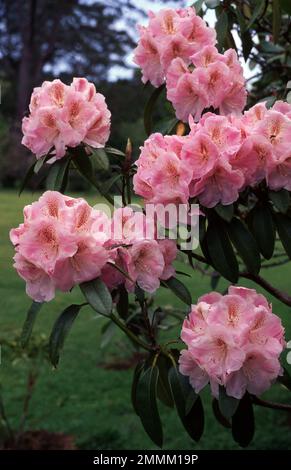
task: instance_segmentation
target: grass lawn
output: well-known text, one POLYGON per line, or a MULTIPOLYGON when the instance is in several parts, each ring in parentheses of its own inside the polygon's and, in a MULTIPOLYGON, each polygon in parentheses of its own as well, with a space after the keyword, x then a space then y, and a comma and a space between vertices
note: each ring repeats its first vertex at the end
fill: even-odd
MULTIPOLYGON (((120 358, 126 354, 126 341, 119 335, 114 337, 108 349, 100 350, 100 330, 105 321, 95 317, 93 312, 88 308, 84 308, 77 319, 66 342, 58 370, 53 370, 46 362, 43 366, 37 387, 32 399, 30 416, 26 424, 26 429, 46 429, 50 431, 70 433, 75 436, 78 445, 91 449, 156 449, 143 430, 139 420, 133 412, 130 400, 131 370, 119 371, 106 370, 97 366, 110 354, 120 358)), ((19 199, 16 192, 2 191, 0 195, 0 264, 1 268, 0 281, 0 338, 13 338, 20 330, 30 301, 25 294, 24 284, 12 267, 13 250, 8 238, 9 229, 18 225, 22 220, 22 207, 39 197, 25 192, 19 199)), ((212 416, 209 390, 203 392, 203 400, 206 411, 205 433, 198 445, 190 440, 180 424, 175 412, 161 405, 160 410, 164 425, 165 449, 235 449, 239 448, 232 440, 229 430, 223 429, 212 416)), ((256 434, 250 449, 291 449, 291 426, 285 413, 256 407, 256 434)), ((23 360, 12 364, 3 349, 0 377, 3 388, 3 394, 9 416, 13 425, 17 424, 21 410, 26 379, 27 365, 23 360)), ((55 300, 44 306, 39 315, 35 329, 37 333, 48 335, 56 317, 66 305, 82 300, 77 288, 70 294, 58 294, 55 300)), ((278 287, 290 293, 291 279, 291 263, 279 268, 266 270, 264 276, 278 287)), ((185 278, 194 299, 210 290, 209 279, 197 273, 191 279, 185 278)), ((291 340, 291 309, 268 296, 273 305, 273 310, 281 316, 285 326, 287 340, 291 340)), ((269 400, 290 402, 290 396, 283 387, 277 385, 265 395, 269 400)), ((160 289, 157 298, 157 303, 179 305, 179 301, 164 289, 160 289)), ((92 205, 98 201, 92 196, 87 198, 92 205)), ((252 283, 243 281, 242 285, 253 287, 252 283)), ((227 285, 220 283, 217 289, 221 289, 227 285)), ((178 331, 172 331, 173 338, 178 335, 178 331)), ((185 269, 180 262, 179 268, 185 269)))

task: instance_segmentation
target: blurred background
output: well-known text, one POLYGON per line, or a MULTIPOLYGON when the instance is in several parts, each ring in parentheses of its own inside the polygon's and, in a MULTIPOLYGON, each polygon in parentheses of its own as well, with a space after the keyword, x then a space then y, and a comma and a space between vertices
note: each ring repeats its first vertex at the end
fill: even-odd
MULTIPOLYGON (((21 144, 21 121, 28 111, 28 104, 33 87, 40 85, 43 80, 58 78, 69 84, 74 76, 83 76, 95 83, 97 90, 104 94, 112 114, 112 130, 109 145, 124 150, 128 136, 132 139, 135 156, 146 136, 143 124, 143 109, 153 89, 142 84, 139 71, 132 64, 132 52, 137 39, 136 22, 146 23, 146 10, 170 6, 189 6, 192 2, 175 1, 123 0, 0 0, 0 74, 1 94, 0 117, 0 278, 0 333, 1 355, 0 378, 0 446, 27 448, 142 449, 155 448, 145 434, 130 402, 130 390, 133 368, 142 354, 131 347, 127 341, 88 309, 78 318, 66 345, 58 370, 54 372, 45 360, 47 339, 55 318, 66 305, 81 301, 78 289, 67 295, 58 294, 55 300, 44 307, 38 319, 34 336, 26 353, 19 347, 17 340, 30 301, 26 296, 23 282, 12 268, 13 251, 8 238, 9 229, 18 225, 22 220, 23 206, 38 198, 39 193, 28 191, 17 197, 17 190, 25 172, 33 158, 21 144)), ((286 85, 291 76, 290 2, 208 0, 203 6, 204 17, 211 26, 215 26, 217 10, 212 8, 224 8, 228 15, 228 26, 224 46, 237 48, 245 71, 249 93, 248 106, 263 99, 271 103, 276 99, 286 97, 286 85), (251 28, 246 29, 241 22, 260 3, 261 9, 251 28), (271 3, 278 5, 276 20, 268 7, 271 3)), ((257 449, 291 448, 291 419, 285 413, 256 409, 257 427, 256 437, 250 448, 257 449)), ((202 394, 207 411, 205 434, 196 449, 238 449, 228 430, 220 427, 212 416, 209 392, 202 394)), ((166 431, 165 449, 192 449, 196 446, 184 433, 175 413, 161 406, 161 412, 166 431)), ((290 262, 282 267, 268 270, 265 277, 281 289, 290 291, 290 262)), ((195 298, 210 290, 209 278, 198 272, 190 279, 185 281, 195 298)), ((82 194, 92 204, 98 203, 98 198, 81 178, 77 177, 71 183, 70 191, 72 195, 82 194)), ((283 318, 287 339, 291 338, 291 310, 269 296, 275 311, 283 318)), ((183 309, 179 301, 170 299, 166 292, 160 289, 156 302, 161 305, 183 309)), ((288 401, 288 393, 278 385, 265 395, 276 401, 288 401)), ((174 112, 160 100, 156 113, 157 119, 162 119, 174 112)), ((168 321, 162 333, 167 335, 167 329, 171 328, 170 337, 178 338, 179 326, 168 321)), ((221 280, 214 288, 223 291, 227 285, 221 280)), ((187 271, 182 261, 177 266, 187 271)), ((109 177, 101 172, 99 178, 109 177)), ((255 287, 246 281, 243 285, 255 287)))

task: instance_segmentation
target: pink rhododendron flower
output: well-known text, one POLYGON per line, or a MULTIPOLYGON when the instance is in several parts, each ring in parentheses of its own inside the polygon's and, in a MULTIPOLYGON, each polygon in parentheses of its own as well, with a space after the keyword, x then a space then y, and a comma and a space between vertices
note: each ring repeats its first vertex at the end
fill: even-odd
POLYGON ((29 107, 30 113, 29 117, 24 117, 22 125, 23 136, 22 143, 32 151, 39 158, 51 152, 52 157, 49 161, 49 164, 64 156, 68 147, 77 147, 82 141, 93 147, 104 147, 109 137, 110 129, 110 114, 102 94, 96 92, 95 86, 84 78, 75 78, 69 87, 59 80, 47 81, 43 82, 42 86, 34 89, 29 107))
POLYGON ((207 26, 203 19, 196 15, 194 7, 182 9, 163 9, 156 13, 149 11, 149 22, 147 27, 139 26, 138 29, 140 37, 137 47, 134 52, 134 62, 142 69, 142 80, 145 84, 149 80, 153 86, 157 87, 163 84, 169 67, 175 58, 180 58, 184 60, 187 66, 190 62, 190 57, 204 46, 210 45, 214 45, 216 40, 216 34, 214 29, 207 26))
POLYGON ((176 117, 184 121, 188 121, 189 115, 193 115, 195 122, 200 119, 203 109, 211 107, 215 109, 219 109, 220 113, 225 115, 233 113, 237 114, 241 113, 246 103, 246 95, 245 82, 242 72, 235 50, 227 50, 224 54, 220 54, 215 46, 206 46, 191 57, 191 68, 188 67, 188 63, 184 61, 181 57, 174 59, 168 69, 166 82, 167 92, 167 98, 171 101, 176 112, 176 117))
POLYGON ((55 191, 47 191, 35 202, 24 208, 24 222, 10 231, 10 238, 16 250, 14 266, 19 274, 26 282, 27 293, 37 302, 49 301, 54 297, 56 288, 62 291, 69 291, 76 285, 101 277, 111 291, 122 284, 132 293, 136 283, 143 289, 152 293, 159 287, 161 279, 165 280, 176 274, 172 264, 177 254, 176 242, 167 239, 157 240, 157 229, 150 230, 150 220, 141 212, 135 212, 129 207, 116 210, 111 220, 104 212, 91 208, 84 199, 65 196, 55 191))
POLYGON ((225 296, 215 292, 205 295, 199 299, 197 305, 193 305, 190 313, 183 323, 181 338, 188 347, 181 352, 179 363, 180 372, 189 377, 190 383, 198 394, 209 382, 214 396, 218 397, 219 385, 224 386, 228 395, 240 399, 246 391, 255 395, 259 395, 268 389, 281 372, 279 357, 285 345, 284 332, 280 319, 272 311, 270 306, 264 296, 257 294, 255 290, 241 287, 231 286, 225 296))

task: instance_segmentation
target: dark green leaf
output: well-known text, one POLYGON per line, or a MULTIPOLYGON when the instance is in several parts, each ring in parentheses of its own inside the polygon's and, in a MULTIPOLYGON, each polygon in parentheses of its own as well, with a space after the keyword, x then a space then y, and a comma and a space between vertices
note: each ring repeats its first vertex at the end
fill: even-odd
POLYGON ((160 95, 164 89, 166 85, 161 85, 160 87, 155 89, 149 99, 145 107, 144 114, 144 125, 146 132, 148 136, 151 134, 152 130, 152 116, 155 105, 160 95))
POLYGON ((171 392, 168 376, 168 372, 172 365, 172 363, 170 359, 164 355, 160 354, 157 361, 157 366, 159 370, 159 376, 157 388, 157 395, 160 400, 167 406, 172 407, 175 405, 174 404, 171 392))
POLYGON ((252 37, 249 31, 247 30, 241 34, 241 37, 243 54, 245 62, 247 61, 250 53, 253 47, 253 42, 252 37))
POLYGON ((211 280, 210 283, 212 290, 216 290, 217 287, 220 279, 221 277, 218 273, 214 272, 213 272, 211 276, 211 280))
POLYGON ((270 210, 266 205, 255 207, 250 214, 250 227, 253 234, 256 240, 261 253, 266 259, 270 259, 273 255, 275 240, 275 228, 270 210))
POLYGON ((64 344, 65 339, 70 330, 75 319, 83 305, 72 304, 64 310, 61 314, 57 319, 54 325, 50 336, 49 343, 49 353, 50 359, 54 367, 56 367, 59 361, 59 356, 64 344))
POLYGON ((159 375, 159 370, 157 366, 149 367, 142 371, 137 382, 135 407, 137 407, 137 411, 145 430, 151 439, 157 446, 162 447, 163 441, 163 433, 162 426, 157 405, 157 387, 159 375))
POLYGON ((274 214, 274 217, 279 237, 285 250, 287 255, 291 260, 291 218, 285 215, 281 214, 274 214))
POLYGON ((30 180, 34 174, 35 161, 28 169, 21 184, 18 195, 20 196, 23 191, 25 188, 27 184, 30 180))
POLYGON ((237 409, 239 404, 239 400, 233 397, 228 396, 224 387, 223 386, 219 386, 219 399, 218 401, 219 405, 219 409, 222 415, 229 421, 233 416, 237 409))
POLYGON ((286 213, 289 207, 290 202, 290 198, 289 193, 287 190, 283 189, 279 191, 269 191, 269 196, 274 205, 280 212, 285 213, 286 213))
POLYGON ((190 393, 193 393, 193 389, 189 384, 188 379, 180 374, 177 368, 173 366, 169 372, 169 378, 172 394, 179 417, 185 429, 192 439, 196 441, 199 441, 203 433, 204 427, 204 413, 201 400, 199 396, 193 401, 194 403, 191 409, 188 407, 186 414, 186 405, 190 393))
POLYGON ((206 241, 208 250, 213 266, 223 277, 232 282, 236 283, 238 279, 238 264, 231 244, 224 223, 217 218, 212 218, 209 223, 206 235, 206 241))
POLYGON ((252 15, 247 25, 248 30, 254 23, 262 14, 264 12, 265 4, 265 0, 257 0, 255 3, 255 7, 253 11, 252 15))
POLYGON ((42 303, 35 302, 33 301, 27 313, 26 319, 23 326, 21 335, 20 340, 22 348, 23 347, 25 347, 28 342, 31 335, 36 318, 37 315, 39 311, 42 306, 42 303))
POLYGON ((219 407, 218 401, 217 399, 213 399, 212 404, 213 413, 216 419, 220 424, 226 428, 231 428, 231 424, 230 423, 222 414, 219 407))
POLYGON ((115 323, 112 321, 110 320, 106 323, 105 323, 101 330, 101 340, 100 345, 101 349, 105 348, 108 345, 116 331, 117 328, 115 323))
POLYGON ((94 310, 98 313, 105 316, 110 316, 112 309, 112 298, 110 293, 107 287, 100 278, 94 280, 83 283, 80 286, 82 292, 87 301, 94 310))
POLYGON ((280 0, 280 4, 283 10, 290 15, 291 15, 291 4, 290 0, 280 0))
POLYGON ((283 368, 283 374, 282 376, 278 376, 277 381, 283 385, 289 390, 291 391, 291 377, 289 373, 286 368, 283 368))
POLYGON ((177 278, 171 277, 171 278, 165 281, 163 281, 164 285, 165 283, 169 289, 183 302, 187 305, 191 305, 192 303, 192 298, 190 293, 187 287, 179 280, 177 278))
POLYGON ((125 319, 128 317, 129 309, 129 302, 128 293, 124 286, 125 285, 121 285, 118 290, 119 294, 118 303, 117 301, 116 308, 118 313, 121 318, 125 319))
POLYGON ((177 118, 169 118, 171 119, 166 119, 161 121, 154 126, 154 132, 158 132, 164 135, 170 135, 174 130, 179 121, 177 118))
POLYGON ((217 35, 217 41, 220 48, 221 50, 224 46, 226 37, 228 29, 228 16, 225 10, 223 10, 218 17, 215 27, 217 35))
POLYGON ((115 183, 117 183, 118 180, 121 179, 122 175, 119 173, 120 174, 115 174, 112 176, 106 181, 102 183, 102 186, 103 194, 107 194, 115 183))
POLYGON ((47 182, 47 188, 51 190, 60 191, 64 186, 64 181, 66 180, 66 176, 69 168, 70 162, 70 157, 66 156, 52 164, 49 170, 49 171, 46 182, 47 182))
POLYGON ((117 149, 110 147, 105 147, 105 149, 106 153, 113 154, 111 155, 116 155, 121 157, 125 157, 126 156, 124 152, 123 152, 118 149, 117 149))
POLYGON ((228 222, 229 222, 232 220, 234 213, 234 209, 233 204, 225 206, 226 205, 218 204, 214 209, 219 216, 224 220, 228 222))
POLYGON ((232 418, 232 434, 235 441, 242 447, 247 447, 251 441, 254 435, 255 428, 253 407, 250 395, 247 392, 240 401, 237 409, 235 413, 232 418))
POLYGON ((256 241, 244 223, 235 217, 228 226, 228 230, 229 236, 233 244, 234 245, 250 273, 254 274, 258 274, 261 266, 261 262, 259 250, 256 241))
POLYGON ((106 152, 104 148, 100 148, 96 149, 90 148, 90 149, 92 153, 91 158, 93 159, 94 165, 97 170, 102 170, 107 171, 109 168, 109 160, 106 152))
POLYGON ((37 160, 34 166, 34 173, 38 174, 37 173, 39 172, 43 165, 49 157, 47 156, 49 155, 45 155, 43 156, 37 160))
POLYGON ((131 390, 131 399, 134 410, 137 415, 139 415, 139 411, 136 402, 136 394, 138 381, 144 366, 144 361, 142 361, 136 365, 134 372, 132 385, 131 390))

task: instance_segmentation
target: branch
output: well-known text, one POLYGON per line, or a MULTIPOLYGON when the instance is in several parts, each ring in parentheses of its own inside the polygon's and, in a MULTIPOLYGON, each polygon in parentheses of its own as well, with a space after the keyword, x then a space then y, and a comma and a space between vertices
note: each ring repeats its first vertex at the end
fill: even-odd
MULTIPOLYGON (((286 293, 281 291, 273 286, 267 281, 259 275, 252 274, 246 271, 239 272, 239 277, 245 278, 250 280, 254 282, 262 287, 276 298, 286 305, 291 307, 291 297, 286 293)), ((190 256, 194 259, 205 264, 209 264, 206 259, 202 256, 189 251, 181 250, 181 251, 190 256)))
POLYGON ((291 412, 291 405, 286 404, 276 403, 268 401, 261 399, 256 396, 252 396, 252 400, 254 404, 267 408, 276 409, 291 412))
POLYGON ((246 272, 240 272, 238 276, 251 280, 262 287, 268 292, 271 294, 283 303, 291 307, 291 296, 290 296, 286 293, 281 291, 270 284, 270 283, 260 276, 246 272))

